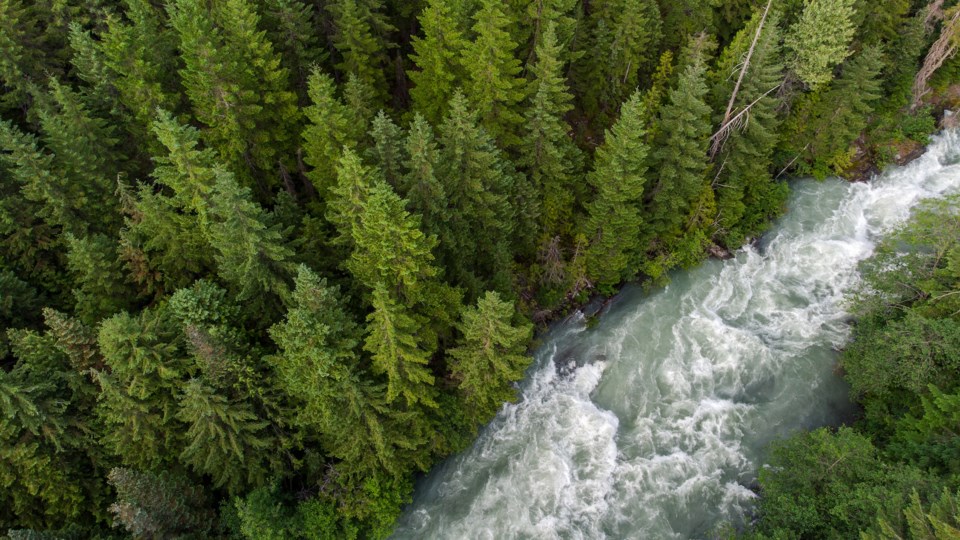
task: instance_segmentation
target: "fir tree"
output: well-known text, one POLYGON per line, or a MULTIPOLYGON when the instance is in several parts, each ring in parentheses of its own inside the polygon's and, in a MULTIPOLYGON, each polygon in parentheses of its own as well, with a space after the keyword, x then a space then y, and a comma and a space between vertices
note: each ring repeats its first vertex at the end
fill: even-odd
POLYGON ((307 94, 308 80, 314 67, 325 62, 328 55, 319 42, 317 33, 318 29, 316 7, 311 3, 300 0, 267 0, 261 9, 263 26, 267 31, 268 38, 281 56, 281 65, 290 72, 293 85, 300 99, 300 105, 308 104, 307 94))
MULTIPOLYGON (((648 232, 643 237, 642 249, 650 249, 649 240, 655 236, 660 253, 675 254, 686 262, 693 262, 701 255, 706 226, 712 224, 711 207, 712 192, 707 174, 707 149, 710 125, 708 121, 710 109, 706 102, 705 64, 700 55, 696 55, 680 76, 676 87, 669 93, 668 102, 661 110, 660 117, 661 134, 657 143, 659 149, 653 157, 659 177, 648 199, 651 203, 645 209, 645 219, 649 224, 648 232), (704 223, 705 214, 709 220, 704 223)), ((647 269, 654 277, 659 277, 665 269, 661 264, 647 269)))
POLYGON ((344 147, 358 144, 364 133, 355 131, 357 127, 352 121, 351 112, 335 94, 336 88, 333 79, 316 68, 308 81, 308 88, 311 104, 304 110, 308 121, 303 133, 304 161, 313 168, 306 174, 323 199, 336 184, 337 178, 336 167, 344 147))
POLYGON ((516 22, 509 19, 500 6, 500 2, 493 0, 481 0, 481 8, 474 17, 475 23, 472 29, 477 36, 464 50, 464 66, 468 79, 463 92, 471 105, 478 113, 480 123, 503 148, 513 148, 519 143, 518 132, 523 121, 519 105, 525 97, 525 81, 521 76, 521 63, 514 55, 518 45, 512 41, 510 30, 516 22))
POLYGON ((102 235, 97 235, 80 238, 67 235, 68 265, 75 278, 76 287, 73 292, 76 299, 76 311, 87 324, 93 324, 103 318, 111 315, 131 306, 131 301, 135 296, 126 282, 116 250, 116 242, 102 235))
POLYGON ((184 63, 181 75, 186 93, 192 104, 195 117, 207 127, 203 135, 237 174, 247 177, 251 166, 268 175, 285 166, 294 156, 295 134, 300 123, 295 95, 286 89, 289 75, 280 65, 280 59, 257 26, 259 18, 247 0, 227 0, 215 3, 209 11, 199 0, 179 0, 171 7, 170 20, 180 39, 181 56, 184 63))
POLYGON ((359 227, 370 191, 375 182, 374 173, 368 168, 363 165, 358 155, 350 149, 345 149, 337 167, 337 184, 332 191, 327 206, 326 219, 337 228, 339 235, 335 241, 344 245, 353 245, 355 232, 359 227))
POLYGON ((386 96, 387 89, 383 68, 387 63, 386 57, 387 43, 383 38, 384 34, 394 30, 379 12, 383 4, 378 0, 335 0, 326 6, 332 17, 337 30, 332 41, 343 60, 335 66, 345 76, 353 74, 364 84, 374 90, 378 102, 386 96))
POLYGON ((572 99, 562 75, 563 66, 559 58, 560 47, 556 40, 553 22, 549 23, 536 50, 537 62, 531 70, 535 78, 532 84, 533 100, 526 114, 527 129, 522 142, 520 163, 529 173, 531 182, 540 195, 537 202, 542 201, 542 209, 539 224, 547 235, 566 232, 572 220, 575 202, 583 196, 578 177, 582 156, 568 135, 569 127, 563 118, 572 108, 572 99))
POLYGON ((855 12, 854 7, 856 0, 805 0, 804 9, 798 21, 791 27, 784 40, 785 47, 790 54, 788 65, 800 79, 814 90, 833 79, 833 68, 844 60, 851 52, 849 48, 856 31, 854 23, 855 12))
POLYGON ((412 61, 419 69, 409 71, 408 76, 415 86, 410 91, 414 110, 421 114, 431 125, 439 125, 446 113, 446 109, 453 95, 458 82, 466 79, 466 74, 460 60, 467 43, 463 36, 463 26, 455 18, 455 12, 447 0, 431 0, 421 14, 419 20, 423 37, 416 36, 411 40, 414 52, 410 57, 412 61))
POLYGON ((403 148, 406 159, 403 164, 407 172, 401 180, 398 191, 408 202, 408 210, 421 216, 421 227, 425 234, 439 236, 443 234, 446 215, 447 198, 442 184, 437 177, 438 163, 438 148, 433 131, 424 117, 416 113, 410 127, 403 148))
MULTIPOLYGON (((723 148, 715 159, 719 170, 716 183, 718 219, 724 243, 730 248, 738 248, 747 235, 758 233, 769 219, 778 215, 785 199, 785 185, 771 179, 772 155, 777 143, 777 133, 780 123, 776 110, 779 104, 776 91, 783 77, 779 43, 779 13, 769 13, 764 23, 764 28, 755 45, 749 68, 737 95, 734 110, 742 112, 748 117, 742 130, 734 130, 723 144, 723 148)), ((752 20, 737 36, 722 56, 717 69, 721 77, 733 70, 750 45, 762 16, 758 11, 752 20)), ((715 88, 724 101, 731 91, 730 81, 726 81, 715 88)))
POLYGON ((641 209, 648 165, 647 160, 648 149, 645 140, 645 132, 642 123, 644 113, 640 93, 636 92, 622 108, 620 118, 606 134, 604 143, 597 151, 594 169, 588 177, 589 184, 597 191, 594 199, 587 207, 587 218, 582 232, 590 243, 586 253, 587 273, 591 280, 606 290, 636 273, 637 256, 645 251, 645 246, 640 244, 642 222, 641 209))
POLYGON ((401 129, 381 110, 373 121, 370 134, 373 140, 373 146, 366 152, 373 163, 379 171, 383 173, 383 177, 389 184, 395 188, 399 186, 403 172, 402 168, 403 154, 403 135, 401 129))
POLYGON ((208 508, 207 498, 201 488, 192 484, 185 479, 166 472, 155 474, 124 468, 113 468, 107 479, 116 492, 116 501, 108 508, 114 517, 132 536, 146 538, 159 538, 189 534, 208 534, 213 522, 213 514, 208 508))
POLYGON ((493 283, 497 290, 509 290, 510 277, 507 273, 511 253, 509 240, 514 232, 515 217, 510 197, 515 179, 503 156, 483 129, 479 127, 466 99, 458 92, 451 102, 448 116, 440 128, 441 148, 437 178, 441 178, 448 202, 447 221, 439 238, 441 243, 443 267, 449 270, 455 283, 467 287, 469 298, 480 294, 486 283, 493 283))
POLYGON ((225 487, 232 493, 237 493, 245 487, 262 484, 267 474, 265 467, 266 456, 272 449, 272 442, 265 429, 270 423, 258 418, 247 403, 232 402, 195 377, 185 384, 179 402, 178 418, 187 426, 184 448, 180 455, 181 460, 196 472, 211 475, 215 487, 225 487))
POLYGON ((447 351, 451 361, 451 371, 459 383, 459 389, 464 395, 465 406, 472 421, 476 424, 487 422, 505 402, 514 401, 516 392, 512 384, 520 379, 531 360, 525 353, 526 345, 532 333, 532 327, 528 324, 514 324, 515 314, 513 304, 503 301, 496 292, 488 292, 478 300, 477 306, 464 310, 459 328, 463 335, 457 346, 447 351))
POLYGON ((661 35, 660 13, 655 0, 602 0, 591 5, 590 24, 591 32, 589 40, 585 43, 587 53, 581 61, 581 93, 584 97, 587 111, 595 115, 604 112, 610 115, 637 87, 640 73, 652 67, 657 57, 661 35))

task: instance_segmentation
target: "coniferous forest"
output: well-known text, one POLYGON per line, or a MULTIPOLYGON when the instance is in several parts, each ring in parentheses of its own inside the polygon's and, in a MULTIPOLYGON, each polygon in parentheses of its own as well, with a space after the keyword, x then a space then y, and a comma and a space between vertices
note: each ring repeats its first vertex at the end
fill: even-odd
MULTIPOLYGON (((687 267, 755 239, 784 209, 788 176, 862 176, 923 146, 942 109, 959 106, 960 6, 945 0, 0 0, 0 528, 12 538, 379 538, 388 536, 417 474, 465 446, 508 400, 528 364, 534 328, 629 280, 662 285, 670 269, 687 267)), ((905 234, 919 245, 906 279, 892 277, 881 255, 874 268, 877 294, 860 298, 858 337, 843 364, 865 404, 865 427, 800 436, 774 451, 784 473, 764 475, 757 536, 843 539, 874 526, 879 536, 913 526, 941 534, 956 512, 957 436, 957 298, 957 228, 937 229, 956 207, 930 208, 905 234), (856 479, 830 473, 836 455, 861 455, 856 479), (887 358, 874 345, 905 339, 887 358), (820 468, 822 479, 789 476, 820 468)))

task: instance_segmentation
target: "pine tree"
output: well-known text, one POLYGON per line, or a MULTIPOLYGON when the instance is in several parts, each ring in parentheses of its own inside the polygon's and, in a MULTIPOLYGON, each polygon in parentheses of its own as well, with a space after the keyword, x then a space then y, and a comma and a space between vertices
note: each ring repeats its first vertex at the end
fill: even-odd
POLYGON ((225 487, 232 493, 238 493, 247 487, 260 485, 264 482, 267 472, 264 464, 267 454, 272 451, 272 441, 265 428, 270 424, 258 418, 247 403, 230 401, 195 377, 184 384, 177 416, 187 427, 185 434, 185 445, 180 455, 180 459, 198 473, 210 475, 215 487, 225 487))
POLYGON ((563 67, 560 57, 560 47, 557 42, 553 23, 549 23, 542 33, 540 43, 536 50, 537 62, 531 70, 535 78, 531 85, 533 100, 525 115, 527 130, 523 138, 520 163, 529 173, 531 182, 539 195, 537 203, 543 202, 539 227, 549 236, 566 232, 571 222, 575 203, 583 197, 578 176, 582 162, 581 154, 568 135, 570 128, 563 117, 572 109, 572 97, 567 88, 562 72, 563 67))
POLYGON ((96 412, 106 427, 101 440, 105 448, 120 458, 123 464, 144 470, 153 470, 173 461, 181 446, 182 424, 174 418, 178 407, 177 391, 189 366, 177 343, 177 332, 166 313, 157 309, 147 309, 135 317, 124 312, 102 321, 97 340, 107 369, 94 371, 94 378, 101 388, 96 412))
POLYGON ((327 205, 326 219, 335 226, 339 234, 335 242, 345 245, 353 246, 355 232, 359 227, 370 192, 376 181, 373 171, 363 165, 358 155, 349 148, 344 150, 337 167, 337 185, 332 189, 327 205))
MULTIPOLYGON (((660 148, 653 157, 659 177, 648 199, 649 203, 645 211, 645 221, 650 225, 643 241, 643 249, 649 249, 648 241, 654 237, 661 253, 675 254, 685 258, 685 262, 693 262, 702 251, 701 241, 705 241, 703 226, 711 224, 712 215, 704 225, 701 213, 709 214, 712 192, 707 175, 707 146, 710 135, 710 109, 706 102, 705 64, 700 54, 696 55, 680 76, 676 87, 669 93, 668 102, 662 107, 660 117, 661 133, 656 145, 660 148)), ((647 269, 655 277, 659 277, 666 268, 662 266, 647 269)), ((665 263, 668 268, 673 263, 665 263)))
POLYGON ((368 149, 367 155, 375 166, 383 175, 384 179, 395 188, 399 186, 403 172, 402 168, 403 154, 402 142, 403 136, 401 129, 381 110, 374 119, 370 133, 373 140, 373 146, 368 149))
POLYGON ((533 328, 528 323, 514 324, 515 313, 513 304, 502 300, 496 292, 488 292, 478 300, 477 306, 464 310, 459 328, 463 335, 457 346, 448 350, 453 376, 458 380, 468 414, 475 425, 488 422, 504 402, 513 401, 517 395, 512 383, 521 379, 531 359, 524 353, 533 328))
POLYGON ((328 55, 317 39, 318 17, 314 4, 300 0, 266 0, 261 9, 263 26, 267 31, 267 36, 282 58, 281 65, 290 72, 293 85, 302 105, 306 105, 308 101, 307 96, 308 80, 315 66, 322 64, 326 61, 328 55))
POLYGON ((849 48, 856 32, 854 21, 855 13, 854 7, 856 0, 805 0, 804 9, 799 19, 789 30, 784 40, 784 44, 789 54, 788 65, 799 78, 813 89, 819 88, 833 79, 833 69, 852 53, 849 48))
POLYGON ((66 70, 69 52, 66 47, 67 35, 65 25, 52 13, 53 7, 44 2, 23 2, 19 0, 1 0, 0 5, 0 83, 5 91, 0 100, 0 110, 13 110, 27 105, 31 87, 47 79, 61 77, 66 70))
POLYGON ((119 467, 111 470, 107 479, 116 492, 116 501, 108 508, 115 518, 132 536, 140 538, 162 538, 190 534, 206 535, 214 521, 214 515, 208 508, 207 498, 201 487, 193 485, 185 479, 166 472, 155 474, 119 467))
POLYGON ((586 253, 587 273, 590 279, 603 289, 608 289, 635 274, 638 256, 644 253, 646 247, 640 244, 642 220, 641 209, 648 166, 643 120, 644 114, 640 93, 636 92, 621 110, 621 117, 606 134, 604 144, 597 150, 594 169, 588 177, 589 184, 596 190, 595 199, 587 205, 587 218, 582 232, 590 243, 586 253))
POLYGON ((280 59, 262 32, 257 29, 259 18, 247 0, 227 0, 215 3, 210 10, 199 0, 179 0, 171 6, 170 20, 180 39, 181 57, 185 65, 180 74, 196 118, 206 126, 204 137, 230 166, 233 172, 243 177, 258 171, 270 178, 272 173, 289 165, 295 154, 295 137, 300 123, 295 94, 286 89, 290 75, 280 65, 280 59))
POLYGON ((54 338, 57 349, 66 355, 73 369, 79 372, 83 372, 90 368, 103 369, 103 359, 97 345, 97 334, 94 328, 74 318, 50 308, 44 308, 43 313, 44 322, 48 329, 48 334, 54 338))
POLYGON ((585 44, 586 54, 581 60, 581 94, 584 98, 587 111, 593 114, 611 114, 638 86, 639 74, 653 67, 658 55, 661 32, 660 13, 655 0, 601 0, 592 4, 589 22, 590 36, 585 44))
POLYGON ((416 36, 411 40, 414 52, 409 58, 420 69, 408 71, 408 76, 415 86, 411 89, 410 94, 413 101, 413 110, 422 115, 431 125, 439 125, 446 113, 447 106, 452 98, 458 82, 466 79, 466 74, 460 60, 468 44, 463 35, 465 25, 456 19, 453 7, 445 0, 431 0, 419 17, 423 37, 416 36))
POLYGON ((417 335, 421 327, 406 309, 395 301, 389 291, 384 286, 380 285, 374 289, 372 296, 373 311, 367 318, 369 335, 365 338, 364 349, 370 353, 374 372, 386 375, 388 381, 386 399, 390 403, 402 396, 407 406, 419 404, 433 408, 437 407, 434 385, 434 377, 428 366, 432 351, 424 351, 418 342, 417 335))
POLYGON ((510 30, 516 22, 508 18, 497 0, 481 0, 481 8, 474 17, 475 22, 473 30, 477 37, 464 51, 464 67, 468 79, 463 91, 471 105, 478 113, 480 123, 503 148, 514 148, 519 142, 518 132, 523 121, 519 105, 526 95, 525 82, 521 75, 521 63, 514 55, 518 45, 512 41, 510 30))
POLYGON ((510 265, 511 252, 509 239, 515 234, 515 216, 510 197, 515 179, 511 170, 487 133, 477 125, 476 118, 463 94, 456 93, 451 102, 448 115, 440 129, 441 148, 437 177, 441 178, 448 202, 447 221, 439 237, 443 264, 456 284, 467 287, 468 297, 477 297, 489 282, 496 290, 509 291, 511 281, 507 269, 510 265))
POLYGON ((379 103, 388 95, 383 69, 388 63, 386 55, 388 45, 384 38, 385 34, 395 30, 379 12, 382 8, 382 3, 378 0, 335 0, 327 5, 327 10, 331 13, 336 29, 332 42, 343 59, 335 67, 345 76, 353 74, 365 85, 372 89, 379 103))
POLYGON ((403 148, 406 159, 403 164, 407 171, 401 181, 397 192, 408 201, 408 210, 421 216, 421 227, 425 234, 439 237, 443 234, 446 217, 447 198, 442 184, 437 177, 439 151, 433 131, 424 117, 416 113, 410 126, 403 148))
POLYGON ((344 147, 358 145, 363 136, 363 132, 356 133, 357 126, 352 121, 352 113, 335 94, 336 88, 333 79, 316 68, 308 81, 308 87, 311 104, 304 110, 308 123, 303 132, 304 150, 304 161, 313 168, 306 174, 323 199, 337 183, 336 168, 344 147))
MULTIPOLYGON (((762 32, 756 42, 748 70, 736 96, 735 111, 746 111, 743 130, 735 129, 723 143, 723 148, 715 158, 719 171, 716 182, 718 220, 723 242, 730 248, 740 247, 747 235, 759 233, 764 224, 779 214, 785 199, 786 185, 771 179, 772 155, 776 146, 780 122, 776 110, 780 102, 775 92, 783 78, 783 66, 780 60, 779 33, 779 13, 774 12, 767 14, 762 32)), ((751 21, 737 36, 721 57, 717 69, 719 77, 731 73, 748 49, 762 17, 762 12, 757 12, 751 21)), ((730 79, 716 86, 715 91, 724 101, 732 91, 730 79)))
POLYGON ((554 25, 554 38, 558 47, 557 58, 562 64, 567 64, 573 61, 579 54, 574 47, 574 40, 577 33, 579 20, 582 15, 582 8, 578 0, 536 0, 532 2, 518 2, 517 6, 519 25, 523 38, 519 40, 521 53, 517 56, 525 60, 528 67, 538 61, 539 56, 535 49, 544 45, 544 32, 548 26, 554 25))

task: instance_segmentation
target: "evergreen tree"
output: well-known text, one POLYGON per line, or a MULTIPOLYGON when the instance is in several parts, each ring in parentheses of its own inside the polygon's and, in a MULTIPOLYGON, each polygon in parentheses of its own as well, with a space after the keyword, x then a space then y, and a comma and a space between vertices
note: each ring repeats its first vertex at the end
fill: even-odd
POLYGON ((314 67, 326 62, 328 54, 320 44, 318 38, 318 15, 314 4, 300 0, 266 0, 261 9, 263 26, 267 31, 268 38, 281 56, 281 65, 290 72, 293 86, 296 90, 301 105, 306 105, 309 101, 307 97, 308 80, 314 67))
POLYGON ((115 519, 132 535, 139 538, 158 538, 171 537, 187 534, 208 534, 213 523, 213 514, 208 508, 207 497, 199 486, 192 485, 185 479, 166 472, 155 474, 124 468, 113 468, 107 479, 116 492, 116 501, 108 507, 115 519))
POLYGON ((413 53, 410 60, 420 69, 408 71, 408 76, 415 86, 410 91, 414 110, 425 118, 431 125, 439 125, 442 120, 459 81, 466 80, 466 74, 460 60, 468 44, 462 33, 466 25, 456 19, 453 6, 446 0, 431 0, 418 19, 424 37, 415 36, 412 40, 413 53))
POLYGON ((521 75, 521 63, 514 55, 518 45, 512 41, 510 30, 517 22, 508 18, 497 0, 481 0, 481 8, 474 17, 475 22, 473 30, 477 37, 464 51, 464 68, 468 79, 463 91, 471 105, 478 113, 480 123, 503 148, 514 148, 519 142, 518 134, 523 121, 519 105, 526 95, 525 82, 521 75))
POLYGON ((536 0, 532 2, 515 2, 522 37, 519 41, 522 54, 518 55, 529 66, 536 62, 539 56, 535 49, 544 45, 544 33, 549 25, 554 25, 554 36, 557 46, 558 60, 565 65, 571 62, 578 56, 574 42, 578 29, 579 20, 582 16, 582 8, 578 0, 536 0))
POLYGON ((635 274, 638 255, 643 254, 646 246, 639 244, 642 224, 641 209, 647 170, 647 148, 642 120, 644 115, 640 94, 636 92, 621 110, 620 120, 606 133, 604 144, 597 150, 594 169, 588 177, 589 184, 596 190, 595 198, 587 207, 587 218, 583 231, 590 244, 586 252, 587 274, 597 285, 606 290, 635 274))
POLYGON ((358 144, 364 134, 355 132, 357 126, 351 122, 351 112, 335 94, 336 88, 333 79, 316 68, 308 81, 308 88, 311 104, 304 111, 309 121, 303 132, 304 150, 304 161, 313 168, 306 175, 324 199, 337 182, 336 167, 344 147, 358 144))
POLYGON ((225 487, 235 494, 245 487, 260 485, 265 479, 267 472, 264 465, 268 453, 272 451, 272 441, 265 429, 270 423, 258 418, 247 403, 230 401, 199 379, 193 378, 185 384, 179 402, 177 416, 187 427, 185 434, 185 445, 180 455, 181 460, 197 472, 210 475, 216 487, 225 487))
POLYGON ((386 54, 388 45, 384 38, 385 34, 394 30, 380 12, 383 3, 379 0, 334 0, 327 5, 327 10, 331 13, 336 29, 333 42, 342 59, 335 67, 345 76, 353 74, 365 85, 373 89, 378 102, 386 98, 387 90, 383 69, 388 63, 386 54))
POLYGON ((0 86, 5 90, 0 98, 0 111, 24 107, 28 103, 31 87, 46 79, 59 77, 66 71, 68 56, 66 46, 66 29, 52 12, 54 7, 47 2, 23 2, 19 0, 1 0, 0 5, 0 86))
POLYGON ((395 188, 399 186, 403 172, 402 168, 403 154, 403 135, 401 129, 381 110, 373 121, 370 134, 373 140, 373 145, 367 152, 368 156, 379 171, 383 173, 383 177, 389 184, 395 188))
POLYGON ((180 72, 186 93, 192 104, 195 117, 206 126, 204 137, 230 166, 235 174, 247 177, 252 167, 266 175, 288 166, 295 154, 295 134, 300 123, 295 95, 286 89, 289 75, 280 65, 280 59, 262 32, 257 29, 259 18, 247 0, 227 0, 215 3, 210 10, 200 0, 177 0, 171 7, 170 20, 179 37, 184 68, 180 72))
POLYGON ((548 236, 567 231, 573 219, 574 205, 583 195, 578 176, 582 156, 568 135, 569 126, 563 118, 572 108, 572 97, 568 91, 562 72, 563 66, 559 58, 560 47, 556 40, 553 22, 549 23, 536 50, 537 62, 531 70, 535 78, 532 84, 533 100, 526 114, 527 129, 522 142, 520 164, 527 169, 534 187, 540 195, 537 202, 542 201, 542 211, 539 225, 548 236))
POLYGON ((124 465, 144 470, 155 470, 173 461, 181 444, 183 426, 175 417, 178 408, 177 389, 188 372, 189 365, 177 344, 177 330, 163 309, 147 309, 135 317, 124 312, 103 321, 100 326, 98 342, 107 369, 94 371, 94 378, 101 388, 96 412, 106 427, 101 441, 105 448, 118 457, 124 465))
POLYGON ((363 165, 358 155, 352 150, 348 148, 343 151, 337 167, 337 182, 328 201, 326 217, 329 222, 335 226, 339 234, 335 242, 345 245, 353 245, 356 230, 359 228, 370 192, 376 180, 372 171, 363 165))
POLYGON ((116 242, 102 235, 98 235, 81 238, 68 235, 66 239, 68 251, 68 265, 75 278, 76 287, 73 292, 76 299, 76 311, 86 323, 91 324, 131 306, 134 295, 125 281, 121 265, 116 252, 116 242))
POLYGON ((510 197, 515 179, 513 173, 489 136, 479 127, 466 99, 458 92, 451 102, 448 116, 440 128, 441 148, 437 178, 441 178, 448 202, 447 220, 440 238, 443 264, 456 284, 466 287, 469 297, 476 297, 490 282, 496 290, 508 291, 511 281, 507 269, 510 265, 511 252, 509 240, 516 231, 514 225, 515 219, 510 197))
MULTIPOLYGON (((778 215, 785 200, 786 184, 775 182, 771 179, 772 155, 777 143, 777 133, 780 123, 776 110, 780 102, 775 93, 783 78, 779 41, 779 12, 767 14, 762 32, 756 42, 747 72, 737 94, 734 111, 745 114, 743 129, 733 129, 715 160, 719 169, 716 183, 718 219, 722 239, 729 248, 738 248, 747 235, 757 234, 768 220, 778 215)), ((750 46, 762 16, 758 11, 751 21, 737 36, 721 57, 717 69, 720 77, 732 72, 750 46)), ((715 86, 715 91, 724 100, 728 99, 732 87, 729 80, 715 86)))
POLYGON ((416 113, 410 127, 403 148, 406 159, 403 164, 407 172, 401 180, 398 191, 408 202, 408 210, 421 216, 421 227, 425 234, 440 237, 444 231, 444 222, 447 217, 447 199, 443 185, 437 177, 438 165, 438 148, 433 131, 424 117, 416 113))
POLYGON ((675 263, 688 264, 696 261, 702 254, 703 244, 709 235, 706 230, 713 222, 712 191, 707 173, 707 146, 710 135, 709 107, 706 103, 705 63, 697 53, 680 76, 676 87, 669 93, 668 102, 661 108, 660 119, 661 132, 656 145, 660 148, 653 157, 659 177, 648 198, 649 202, 644 214, 649 226, 647 234, 643 236, 642 249, 651 249, 650 238, 656 238, 655 250, 663 254, 670 254, 669 261, 648 265, 646 272, 658 279, 668 267, 675 263))
POLYGON ((639 74, 653 67, 658 54, 661 32, 660 12, 655 0, 601 0, 592 4, 589 22, 590 38, 585 42, 586 53, 581 60, 580 94, 584 97, 586 110, 593 115, 602 114, 610 115, 638 86, 639 74))
POLYGON ((501 300, 497 292, 487 292, 478 302, 476 307, 469 308, 463 312, 460 327, 462 335, 457 347, 447 350, 451 360, 451 371, 459 383, 460 390, 464 395, 465 406, 471 419, 475 424, 488 422, 504 402, 515 400, 514 382, 520 380, 531 359, 524 353, 532 331, 530 324, 514 324, 515 313, 512 303, 501 300))
POLYGON ((805 0, 804 9, 798 21, 791 27, 784 40, 784 45, 789 53, 788 64, 799 79, 814 89, 818 88, 832 80, 834 67, 842 62, 851 52, 849 48, 856 32, 854 22, 855 12, 854 7, 856 0, 805 0))

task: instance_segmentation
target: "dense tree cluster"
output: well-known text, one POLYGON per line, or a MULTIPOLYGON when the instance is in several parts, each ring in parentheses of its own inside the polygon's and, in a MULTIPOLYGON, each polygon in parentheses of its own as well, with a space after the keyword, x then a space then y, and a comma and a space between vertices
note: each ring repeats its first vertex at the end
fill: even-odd
MULTIPOLYGON (((671 269, 695 264, 717 247, 737 249, 783 211, 787 174, 844 174, 933 129, 929 101, 957 72, 955 2, 907 0, 474 0, 0 0, 0 528, 16 538, 109 537, 361 538, 386 536, 412 489, 413 475, 462 447, 509 399, 528 364, 532 325, 630 279, 663 282, 671 269)), ((943 336, 950 347, 952 326, 919 310, 894 322, 901 331, 943 336)), ((924 401, 930 412, 916 429, 939 430, 955 398, 944 388, 924 401)), ((928 380, 910 380, 907 370, 888 387, 924 393, 928 380)), ((922 511, 938 516, 937 503, 921 492, 922 511)), ((903 344, 905 358, 922 354, 922 344, 903 344)), ((952 368, 929 360, 929 373, 952 368)))
POLYGON ((941 540, 960 537, 960 331, 960 198, 954 196, 924 205, 911 222, 882 245, 875 256, 863 264, 865 283, 853 300, 857 319, 853 342, 843 353, 841 365, 855 397, 863 409, 863 417, 853 428, 823 429, 799 435, 775 445, 771 466, 760 473, 761 496, 757 525, 747 538, 839 538, 941 540))

